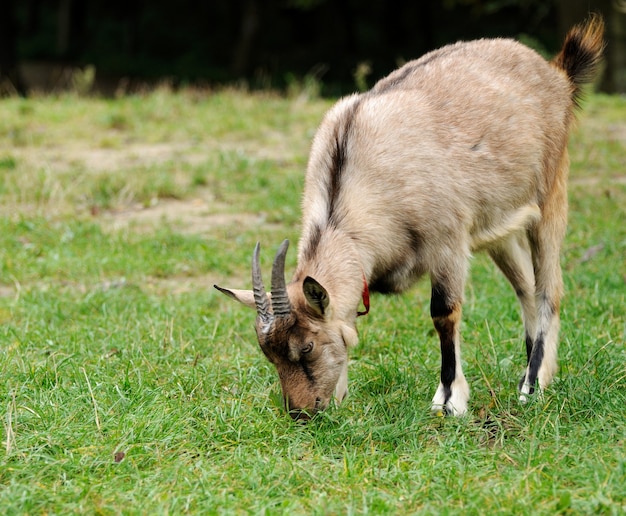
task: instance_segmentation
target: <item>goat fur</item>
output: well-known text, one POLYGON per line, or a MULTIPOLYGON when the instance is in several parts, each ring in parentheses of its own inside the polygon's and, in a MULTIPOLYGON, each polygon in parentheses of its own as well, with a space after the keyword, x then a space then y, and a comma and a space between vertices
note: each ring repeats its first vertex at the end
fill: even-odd
MULTIPOLYGON (((442 358, 441 379, 432 403, 433 410, 459 415, 466 413, 470 390, 461 369, 460 350, 461 307, 471 252, 485 250, 510 281, 519 298, 525 330, 527 365, 519 387, 522 402, 534 392, 536 384, 545 389, 556 371, 560 303, 563 291, 559 256, 567 222, 568 139, 583 86, 594 76, 603 48, 603 21, 596 16, 569 31, 561 51, 550 63, 521 43, 506 39, 484 39, 445 46, 406 64, 378 82, 370 91, 341 99, 324 117, 311 147, 302 204, 303 218, 297 269, 287 289, 294 313, 290 322, 261 335, 256 327, 262 350, 277 367, 288 410, 309 414, 326 407, 333 393, 341 400, 347 391, 347 346, 357 343, 356 315, 365 279, 371 291, 401 293, 427 273, 432 283, 431 315, 440 338, 442 358), (316 352, 304 351, 303 341, 316 352)), ((255 307, 250 292, 219 289, 249 306, 255 307)))

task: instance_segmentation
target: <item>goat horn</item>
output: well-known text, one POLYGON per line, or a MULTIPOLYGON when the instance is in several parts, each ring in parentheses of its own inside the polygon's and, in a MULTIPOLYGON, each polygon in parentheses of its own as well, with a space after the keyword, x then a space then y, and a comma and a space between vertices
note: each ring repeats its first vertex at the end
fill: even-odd
POLYGON ((287 317, 291 312, 292 308, 287 294, 284 269, 285 267, 285 257, 289 244, 289 240, 284 240, 277 252, 272 269, 272 304, 273 312, 275 317, 287 317))
POLYGON ((261 319, 262 323, 268 327, 273 318, 270 312, 268 299, 262 280, 259 255, 260 251, 260 244, 258 241, 253 254, 252 267, 252 276, 253 292, 257 313, 261 319))

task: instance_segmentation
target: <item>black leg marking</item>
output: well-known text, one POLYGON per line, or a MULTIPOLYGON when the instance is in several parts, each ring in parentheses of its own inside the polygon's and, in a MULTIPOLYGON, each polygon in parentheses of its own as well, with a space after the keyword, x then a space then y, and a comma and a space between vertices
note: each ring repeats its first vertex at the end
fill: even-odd
MULTIPOLYGON (((526 366, 530 363, 533 347, 533 341, 530 335, 526 334, 525 337, 525 343, 527 355, 527 359, 526 366)), ((524 373, 519 382, 518 386, 518 390, 521 391, 523 386, 526 381, 526 373, 524 373)))
POLYGON ((456 360, 453 323, 447 319, 435 319, 434 322, 435 327, 439 334, 440 339, 441 359, 441 370, 440 377, 444 390, 446 404, 451 395, 451 385, 455 378, 456 374, 456 360))
POLYGON ((528 374, 523 377, 519 385, 520 391, 525 382, 530 386, 529 393, 530 395, 534 394, 539 370, 543 361, 544 353, 544 338, 543 334, 540 334, 535 342, 530 355, 528 367, 528 374))
POLYGON ((527 366, 530 361, 533 347, 533 341, 531 337, 527 334, 526 333, 525 340, 527 356, 527 366))
POLYGON ((431 318, 435 319, 440 318, 448 317, 452 313, 453 309, 448 305, 446 298, 445 291, 442 287, 438 285, 433 285, 431 293, 431 301, 430 310, 431 318))
POLYGON ((531 390, 533 389, 537 379, 539 370, 543 360, 544 354, 544 337, 541 333, 534 344, 529 363, 529 374, 527 379, 527 383, 531 385, 531 390))

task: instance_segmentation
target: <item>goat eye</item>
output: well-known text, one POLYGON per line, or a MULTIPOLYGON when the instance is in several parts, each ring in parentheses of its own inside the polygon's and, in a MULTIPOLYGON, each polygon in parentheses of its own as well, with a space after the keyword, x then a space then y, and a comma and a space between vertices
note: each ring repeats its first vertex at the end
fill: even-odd
POLYGON ((301 350, 301 353, 305 354, 309 353, 313 350, 314 344, 313 342, 307 342, 309 343, 305 344, 301 350))

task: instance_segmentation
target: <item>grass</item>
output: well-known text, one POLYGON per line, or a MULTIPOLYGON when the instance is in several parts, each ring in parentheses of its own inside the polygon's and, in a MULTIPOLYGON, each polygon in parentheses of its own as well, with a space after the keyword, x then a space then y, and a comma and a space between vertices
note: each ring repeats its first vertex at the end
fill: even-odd
POLYGON ((293 423, 281 410, 277 375, 256 347, 252 314, 212 290, 213 282, 244 288, 249 284, 249 259, 255 241, 263 240, 265 262, 282 238, 297 240, 302 175, 311 138, 330 101, 230 91, 184 90, 176 93, 163 89, 109 101, 68 96, 1 100, 0 109, 0 413, 3 428, 0 456, 0 505, 6 514, 110 514, 251 513, 350 514, 375 513, 474 514, 618 514, 626 512, 626 166, 626 99, 591 95, 571 144, 570 228, 562 256, 567 293, 563 304, 559 376, 543 398, 520 407, 515 388, 524 361, 519 311, 510 287, 483 255, 474 257, 463 328, 465 369, 472 389, 471 415, 461 419, 431 417, 428 404, 438 380, 439 352, 428 314, 428 285, 424 281, 402 297, 373 297, 371 314, 359 321, 361 343, 352 353, 350 398, 305 425, 293 423))

